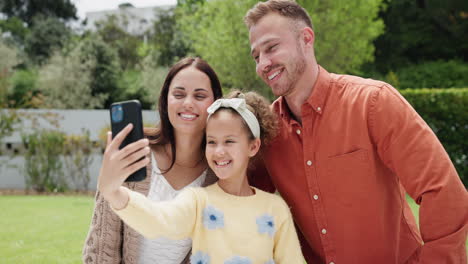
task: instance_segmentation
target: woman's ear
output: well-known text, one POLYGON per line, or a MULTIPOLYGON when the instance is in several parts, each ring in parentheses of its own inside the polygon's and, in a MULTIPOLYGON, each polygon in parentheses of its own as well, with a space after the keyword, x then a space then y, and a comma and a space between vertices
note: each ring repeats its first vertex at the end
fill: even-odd
POLYGON ((261 140, 259 138, 255 138, 255 139, 250 141, 249 148, 249 157, 254 157, 258 152, 260 148, 261 144, 261 140))

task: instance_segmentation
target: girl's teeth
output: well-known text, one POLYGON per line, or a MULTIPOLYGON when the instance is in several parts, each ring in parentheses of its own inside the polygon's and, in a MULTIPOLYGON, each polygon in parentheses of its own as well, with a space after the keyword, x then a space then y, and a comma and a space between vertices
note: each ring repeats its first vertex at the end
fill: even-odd
POLYGON ((230 161, 225 161, 223 162, 217 162, 218 165, 223 166, 228 164, 229 162, 230 161))

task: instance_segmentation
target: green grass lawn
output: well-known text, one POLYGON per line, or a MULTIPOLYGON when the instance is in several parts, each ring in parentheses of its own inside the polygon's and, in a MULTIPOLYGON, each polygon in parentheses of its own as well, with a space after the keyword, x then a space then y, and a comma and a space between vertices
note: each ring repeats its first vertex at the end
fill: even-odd
MULTIPOLYGON (((82 246, 90 224, 93 207, 93 197, 79 196, 0 196, 0 235, 0 263, 59 263, 63 264, 70 263, 81 263, 81 254, 82 246)), ((415 214, 418 220, 418 205, 408 198, 409 203, 415 214)))
POLYGON ((81 251, 89 226, 94 203, 92 197, 60 196, 0 196, 0 238, 0 263, 64 263, 81 263, 81 251))

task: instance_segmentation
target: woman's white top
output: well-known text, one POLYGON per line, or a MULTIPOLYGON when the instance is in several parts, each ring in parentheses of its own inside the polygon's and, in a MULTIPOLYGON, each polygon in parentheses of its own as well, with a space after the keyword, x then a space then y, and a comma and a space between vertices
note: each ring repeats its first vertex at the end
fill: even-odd
MULTIPOLYGON (((180 264, 186 257, 192 246, 192 240, 188 238, 180 240, 173 240, 165 238, 149 239, 143 238, 143 239, 140 249, 139 264, 180 264)), ((149 189, 148 198, 154 201, 165 201, 174 199, 182 190, 176 190, 170 185, 162 174, 157 165, 157 163, 152 152, 151 156, 152 162, 152 173, 151 184, 149 189)), ((186 187, 199 187, 205 182, 207 170, 205 170, 202 174, 186 187)))

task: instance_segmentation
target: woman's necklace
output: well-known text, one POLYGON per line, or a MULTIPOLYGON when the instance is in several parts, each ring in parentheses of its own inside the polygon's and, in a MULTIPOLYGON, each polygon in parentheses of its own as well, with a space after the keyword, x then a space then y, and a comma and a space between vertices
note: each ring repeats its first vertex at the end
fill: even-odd
POLYGON ((201 155, 201 158, 193 165, 189 165, 181 164, 176 161, 175 160, 175 164, 181 167, 187 168, 191 168, 192 169, 197 167, 203 159, 203 155, 201 155))
MULTIPOLYGON (((204 153, 201 153, 200 158, 194 165, 187 165, 177 162, 177 160, 174 161, 174 164, 180 167, 188 168, 192 169, 197 167, 204 158, 204 153)), ((172 152, 170 148, 170 144, 166 144, 164 147, 164 150, 167 156, 170 157, 172 152)))

